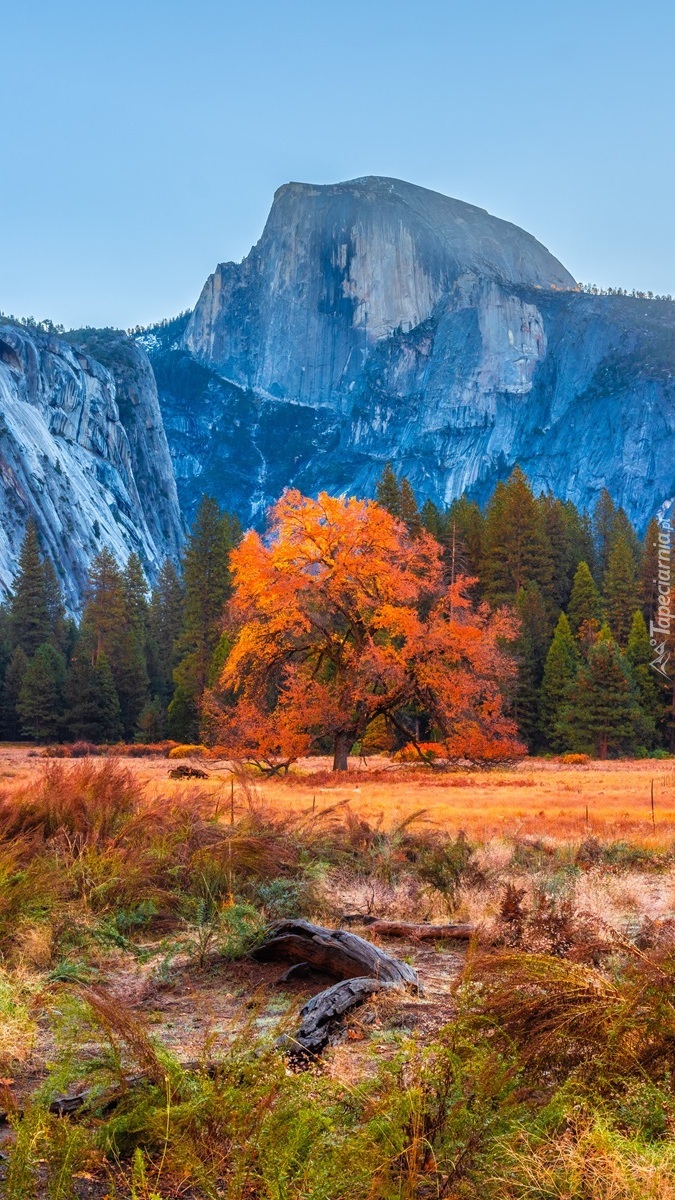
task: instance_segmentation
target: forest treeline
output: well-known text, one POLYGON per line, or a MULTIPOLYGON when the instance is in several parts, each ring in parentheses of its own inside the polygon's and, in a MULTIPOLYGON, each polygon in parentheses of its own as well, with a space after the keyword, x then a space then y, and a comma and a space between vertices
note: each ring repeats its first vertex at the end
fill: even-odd
MULTIPOLYGON (((666 753, 675 746, 674 687, 654 673, 648 627, 657 606, 658 524, 653 520, 641 541, 625 513, 605 490, 590 516, 547 493, 536 497, 519 467, 498 486, 484 509, 464 496, 444 511, 428 500, 420 509, 411 485, 387 466, 377 486, 377 502, 396 522, 374 523, 368 534, 388 544, 380 569, 418 578, 416 598, 404 602, 425 620, 425 636, 439 638, 438 663, 459 662, 457 646, 442 640, 448 622, 465 621, 462 671, 494 671, 504 716, 514 719, 520 740, 532 752, 578 751, 597 755, 666 753), (473 636, 490 648, 492 667, 467 667, 466 647, 473 636), (439 571, 444 572, 444 607, 439 609, 440 584, 425 589, 424 574, 439 571), (502 652, 511 660, 509 670, 495 667, 502 652), (498 623, 514 613, 510 631, 498 623), (432 602, 439 619, 429 625, 432 602)), ((106 548, 92 561, 80 624, 66 617, 56 573, 41 551, 35 525, 27 526, 13 593, 0 609, 0 734, 4 740, 131 742, 222 740, 224 730, 240 738, 252 728, 249 710, 239 705, 236 731, 228 716, 236 694, 222 683, 229 656, 246 663, 246 678, 255 674, 256 662, 246 655, 233 606, 232 554, 243 538, 238 520, 205 496, 187 542, 180 570, 166 560, 151 591, 135 553, 122 570, 106 548)), ((381 663, 372 665, 380 680, 353 701, 361 716, 341 736, 378 749, 448 739, 443 704, 432 699, 452 689, 451 675, 425 680, 421 657, 403 661, 399 644, 413 633, 380 627, 371 640, 403 676, 416 679, 413 689, 378 705, 373 698, 386 674, 381 663)), ((327 642, 292 682, 298 704, 309 704, 308 680, 320 677, 326 698, 341 667, 326 651, 327 642)), ((239 556, 239 579, 254 577, 266 552, 261 540, 248 534, 239 556)), ((254 589, 249 585, 248 610, 240 602, 239 622, 249 621, 244 640, 267 639, 254 589)), ((267 722, 281 711, 275 664, 270 658, 263 676, 267 722)), ((462 706, 480 705, 495 727, 495 697, 472 698, 468 674, 452 722, 462 706)), ((327 749, 319 727, 335 698, 302 734, 315 749, 327 749)), ((344 506, 334 516, 345 527, 369 506, 344 506)), ((280 568, 270 561, 267 591, 275 588, 280 568)), ((295 642, 288 651, 288 663, 299 661, 295 642)), ((297 607, 297 594, 287 590, 288 605, 297 607)))

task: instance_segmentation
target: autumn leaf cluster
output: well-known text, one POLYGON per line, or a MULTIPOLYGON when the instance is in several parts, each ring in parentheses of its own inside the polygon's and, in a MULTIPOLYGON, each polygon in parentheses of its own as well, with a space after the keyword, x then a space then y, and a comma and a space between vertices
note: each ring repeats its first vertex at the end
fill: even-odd
POLYGON ((249 531, 230 557, 234 590, 227 614, 233 644, 210 703, 224 740, 290 759, 325 738, 331 739, 339 765, 345 765, 345 755, 376 718, 384 716, 405 740, 414 740, 421 723, 436 728, 453 756, 510 757, 519 752, 514 724, 503 714, 502 691, 514 668, 503 644, 516 634, 515 620, 503 609, 492 614, 487 606, 473 607, 468 597, 469 578, 449 583, 440 545, 422 529, 412 537, 402 523, 375 502, 330 497, 324 493, 313 501, 290 489, 274 508, 266 537, 249 531))

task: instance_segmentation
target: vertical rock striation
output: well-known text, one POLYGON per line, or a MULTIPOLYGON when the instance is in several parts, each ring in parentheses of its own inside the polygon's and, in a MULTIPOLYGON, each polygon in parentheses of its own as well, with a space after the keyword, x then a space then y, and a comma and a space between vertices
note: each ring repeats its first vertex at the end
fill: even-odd
POLYGON ((114 374, 73 338, 73 342, 10 323, 0 323, 0 585, 6 590, 11 587, 24 528, 30 516, 36 521, 44 548, 58 571, 70 609, 77 610, 91 557, 106 544, 122 564, 132 550, 138 552, 151 578, 166 554, 176 556, 183 534, 174 481, 152 373, 143 351, 123 335, 116 335, 115 370, 120 378, 119 388, 114 374), (121 379, 119 361, 123 350, 127 356, 121 379), (125 410, 127 428, 121 417, 118 397, 125 410))

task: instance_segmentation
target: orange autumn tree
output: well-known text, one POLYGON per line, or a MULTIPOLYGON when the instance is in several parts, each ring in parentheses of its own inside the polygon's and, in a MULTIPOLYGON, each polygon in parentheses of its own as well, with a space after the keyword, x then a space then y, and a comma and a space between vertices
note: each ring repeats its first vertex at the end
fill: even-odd
POLYGON ((426 532, 411 539, 404 525, 374 502, 334 498, 322 493, 316 501, 289 489, 273 509, 266 538, 249 531, 231 556, 234 591, 228 615, 235 638, 218 686, 235 700, 219 711, 219 733, 227 744, 248 742, 260 758, 293 760, 320 738, 331 737, 334 750, 333 770, 346 770, 349 750, 377 717, 384 716, 413 742, 411 712, 422 712, 442 733, 450 755, 486 759, 521 755, 514 723, 503 714, 501 685, 513 675, 513 663, 499 643, 516 635, 513 618, 505 611, 492 614, 486 605, 474 610, 465 592, 472 580, 459 580, 450 587, 444 577, 441 546, 426 532))

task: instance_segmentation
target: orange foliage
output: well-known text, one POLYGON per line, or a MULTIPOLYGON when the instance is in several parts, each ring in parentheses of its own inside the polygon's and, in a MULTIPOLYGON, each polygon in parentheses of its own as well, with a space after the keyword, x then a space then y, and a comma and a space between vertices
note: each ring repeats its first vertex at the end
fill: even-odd
MULTIPOLYGON (((348 750, 377 717, 384 715, 409 738, 406 710, 425 713, 442 732, 454 756, 511 757, 522 752, 513 723, 503 715, 500 685, 510 677, 514 666, 499 644, 516 633, 513 618, 504 611, 493 615, 485 605, 474 611, 465 591, 471 580, 446 585, 440 547, 426 532, 412 539, 403 525, 375 503, 321 496, 315 501, 289 490, 274 508, 268 537, 249 532, 232 555, 234 590, 229 615, 236 637, 219 685, 239 698, 234 708, 220 712, 218 736, 226 745, 251 743, 259 757, 296 758, 318 739, 330 735, 335 745, 335 767, 345 769, 348 750)), ((216 693, 210 700, 210 718, 218 704, 216 693)))
POLYGON ((407 744, 395 753, 394 760, 398 762, 421 762, 421 755, 426 759, 431 760, 447 758, 447 752, 444 744, 436 742, 419 742, 416 747, 412 742, 407 744))

